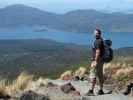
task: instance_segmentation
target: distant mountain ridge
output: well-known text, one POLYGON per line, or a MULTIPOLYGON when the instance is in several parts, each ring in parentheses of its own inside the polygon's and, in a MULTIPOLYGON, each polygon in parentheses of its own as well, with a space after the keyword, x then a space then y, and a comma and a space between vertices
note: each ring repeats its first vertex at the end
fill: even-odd
POLYGON ((133 23, 133 17, 132 19, 133 14, 117 13, 106 13, 94 10, 77 10, 68 12, 64 14, 58 14, 52 13, 35 8, 19 4, 15 4, 17 5, 11 5, 0 9, 0 28, 2 27, 6 27, 6 28, 10 27, 27 26, 43 26, 53 29, 65 31, 76 32, 88 32, 92 31, 95 27, 101 27, 104 31, 117 32, 133 32, 133 27, 132 29, 133 23))

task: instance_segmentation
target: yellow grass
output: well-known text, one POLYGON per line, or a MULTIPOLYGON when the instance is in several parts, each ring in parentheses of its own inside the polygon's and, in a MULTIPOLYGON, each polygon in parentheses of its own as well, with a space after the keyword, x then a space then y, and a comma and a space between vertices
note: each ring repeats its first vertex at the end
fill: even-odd
POLYGON ((0 94, 3 95, 7 94, 6 88, 8 85, 8 80, 2 79, 0 82, 0 94))
POLYGON ((129 64, 129 59, 125 58, 122 59, 121 57, 121 63, 120 61, 114 62, 109 63, 104 65, 104 72, 106 73, 107 72, 111 72, 113 78, 116 79, 120 79, 118 78, 124 79, 124 78, 128 80, 129 80, 133 79, 133 69, 131 61, 131 60, 130 58, 130 62, 129 64))
POLYGON ((1 80, 0 85, 0 93, 12 94, 20 90, 24 90, 27 86, 30 81, 32 81, 33 77, 33 75, 31 75, 25 72, 22 72, 17 78, 16 80, 11 81, 5 80, 1 80))
POLYGON ((86 74, 87 70, 85 67, 81 67, 75 71, 74 76, 77 76, 82 77, 86 74))
POLYGON ((69 70, 67 71, 62 74, 61 75, 59 79, 62 79, 66 76, 72 76, 73 74, 72 70, 69 70))

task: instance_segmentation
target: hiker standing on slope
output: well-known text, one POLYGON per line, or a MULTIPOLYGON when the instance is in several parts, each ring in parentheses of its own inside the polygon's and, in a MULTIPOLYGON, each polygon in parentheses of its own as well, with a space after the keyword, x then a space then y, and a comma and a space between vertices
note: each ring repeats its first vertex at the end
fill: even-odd
POLYGON ((103 59, 104 51, 104 42, 101 36, 101 34, 102 34, 100 29, 97 29, 94 31, 95 39, 93 46, 93 61, 91 65, 90 75, 91 83, 92 84, 91 88, 88 92, 87 95, 94 95, 94 88, 96 84, 96 76, 98 79, 100 87, 100 91, 99 89, 98 93, 100 95, 104 94, 103 89, 104 78, 103 75, 103 65, 104 63, 103 59))

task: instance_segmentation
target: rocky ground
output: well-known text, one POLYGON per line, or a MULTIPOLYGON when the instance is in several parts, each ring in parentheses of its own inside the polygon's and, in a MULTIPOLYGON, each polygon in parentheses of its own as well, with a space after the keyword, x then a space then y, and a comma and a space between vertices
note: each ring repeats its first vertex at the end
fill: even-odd
MULTIPOLYGON (((97 96, 85 96, 90 86, 87 81, 69 81, 57 80, 53 80, 45 79, 40 78, 40 79, 31 83, 31 81, 28 85, 27 88, 23 91, 18 91, 12 95, 12 99, 9 100, 133 100, 133 98, 130 94, 130 96, 125 96, 119 91, 115 90, 114 89, 112 94, 107 94, 100 96, 97 95, 98 87, 97 85, 95 89, 95 95, 97 96), (67 84, 71 84, 76 90, 70 90, 66 86, 65 89, 68 89, 68 91, 67 92, 62 91, 61 87, 66 85, 67 84)), ((111 90, 111 85, 106 85, 104 91, 105 92, 107 92, 111 90)))
MULTIPOLYGON (((0 81, 0 100, 133 100, 133 88, 132 91, 129 95, 125 96, 123 93, 125 90, 127 86, 125 83, 131 83, 133 82, 132 77, 130 79, 130 80, 121 81, 113 79, 109 72, 107 71, 105 75, 103 76, 106 76, 105 79, 104 89, 105 95, 97 95, 97 93, 99 89, 98 85, 96 86, 94 91, 95 95, 96 96, 86 96, 86 94, 88 91, 90 87, 90 84, 88 76, 86 73, 86 69, 81 67, 82 68, 80 68, 74 72, 68 70, 62 74, 61 75, 59 79, 51 79, 41 78, 41 77, 36 79, 34 76, 35 75, 31 75, 25 72, 22 72, 16 79, 11 81, 11 83, 8 79, 6 80, 4 79, 0 81), (111 92, 109 95, 108 93, 111 91, 111 92), (76 77, 79 76, 79 78, 76 77)), ((120 72, 119 76, 123 75, 123 73, 125 73, 124 69, 120 72)), ((129 68, 126 72, 127 75, 130 74, 129 76, 132 76, 133 74, 128 72, 129 68)), ((113 67, 113 73, 114 71, 116 72, 113 67)), ((111 73, 111 75, 115 75, 113 74, 111 73)), ((130 70, 131 72, 133 71, 131 70, 130 70)), ((126 79, 125 76, 124 79, 126 79)))

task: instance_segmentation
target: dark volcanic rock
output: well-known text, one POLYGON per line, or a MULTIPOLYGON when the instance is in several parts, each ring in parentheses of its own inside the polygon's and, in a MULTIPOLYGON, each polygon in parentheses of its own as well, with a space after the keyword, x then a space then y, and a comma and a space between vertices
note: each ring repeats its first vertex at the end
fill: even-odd
POLYGON ((69 83, 68 84, 64 84, 66 85, 61 86, 61 90, 65 93, 69 93, 69 92, 77 90, 71 85, 73 84, 69 83))
POLYGON ((0 100, 2 99, 6 100, 11 98, 11 96, 7 94, 2 93, 1 91, 0 94, 0 100))
POLYGON ((32 91, 28 91, 24 93, 23 93, 20 98, 20 100, 50 100, 49 97, 44 95, 38 94, 32 91))

